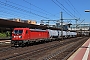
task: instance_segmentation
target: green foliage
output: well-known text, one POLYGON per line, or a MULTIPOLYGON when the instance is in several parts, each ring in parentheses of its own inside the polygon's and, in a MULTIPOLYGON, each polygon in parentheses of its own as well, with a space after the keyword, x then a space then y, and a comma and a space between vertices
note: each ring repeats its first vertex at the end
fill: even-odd
POLYGON ((0 37, 6 37, 6 33, 0 33, 0 37))
POLYGON ((9 31, 7 32, 2 32, 0 33, 0 37, 10 37, 10 32, 9 31))

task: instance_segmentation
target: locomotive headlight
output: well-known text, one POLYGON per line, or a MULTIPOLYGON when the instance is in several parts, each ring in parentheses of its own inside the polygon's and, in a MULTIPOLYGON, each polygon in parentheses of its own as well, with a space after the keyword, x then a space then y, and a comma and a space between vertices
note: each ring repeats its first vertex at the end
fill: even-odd
POLYGON ((19 38, 22 38, 22 36, 19 36, 19 38))
POLYGON ((12 37, 15 38, 15 36, 12 37))

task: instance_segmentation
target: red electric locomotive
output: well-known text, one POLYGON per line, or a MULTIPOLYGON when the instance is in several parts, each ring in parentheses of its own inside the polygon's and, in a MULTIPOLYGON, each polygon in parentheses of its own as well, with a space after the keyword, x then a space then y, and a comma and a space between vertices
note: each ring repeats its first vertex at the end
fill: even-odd
POLYGON ((13 32, 12 33, 12 39, 11 43, 15 45, 15 46, 28 44, 32 42, 39 41, 43 39, 48 39, 49 37, 49 32, 46 30, 35 29, 23 28, 14 28, 13 32))

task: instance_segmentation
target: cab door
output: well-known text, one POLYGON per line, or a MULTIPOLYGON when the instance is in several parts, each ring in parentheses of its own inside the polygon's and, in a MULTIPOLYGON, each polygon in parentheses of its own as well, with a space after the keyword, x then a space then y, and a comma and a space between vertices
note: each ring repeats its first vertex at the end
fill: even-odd
POLYGON ((25 35, 26 40, 29 40, 30 36, 29 38, 29 30, 26 30, 25 35))

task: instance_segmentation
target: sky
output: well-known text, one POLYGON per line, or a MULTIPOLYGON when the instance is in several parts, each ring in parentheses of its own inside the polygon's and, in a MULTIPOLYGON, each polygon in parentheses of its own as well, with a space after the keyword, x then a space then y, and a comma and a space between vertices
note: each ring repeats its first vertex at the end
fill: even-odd
MULTIPOLYGON (((74 24, 76 23, 75 19, 78 19, 77 24, 78 22, 78 24, 82 22, 83 23, 90 23, 90 14, 89 12, 85 12, 85 10, 89 10, 90 8, 90 0, 0 0, 0 18, 9 18, 7 19, 15 18, 19 18, 23 20, 34 20, 38 22, 36 23, 40 23, 42 19, 43 20, 59 20, 61 19, 61 11, 62 13, 62 17, 64 22, 66 23, 70 23, 74 24)), ((55 24, 56 22, 57 21, 52 22, 54 21, 51 21, 50 24, 55 24)), ((43 22, 46 23, 46 21, 43 22)))

